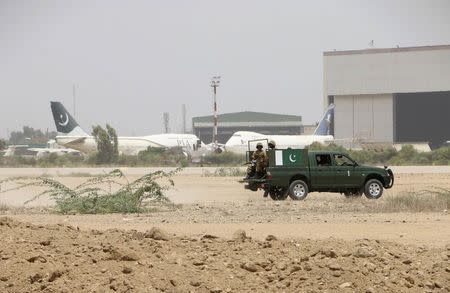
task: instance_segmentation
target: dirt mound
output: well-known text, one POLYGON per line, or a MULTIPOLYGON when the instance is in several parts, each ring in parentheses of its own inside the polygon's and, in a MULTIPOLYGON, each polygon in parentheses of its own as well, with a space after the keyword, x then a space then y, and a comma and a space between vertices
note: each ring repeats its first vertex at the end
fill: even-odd
POLYGON ((431 249, 372 240, 344 241, 334 239, 322 240, 279 240, 272 235, 265 241, 252 240, 240 231, 234 241, 208 235, 204 237, 192 238, 169 235, 165 231, 153 229, 153 235, 164 235, 164 240, 156 240, 145 233, 134 231, 123 231, 116 229, 101 231, 94 230, 84 231, 71 226, 61 225, 38 226, 0 217, 0 292, 28 292, 32 291, 53 292, 151 292, 155 291, 176 292, 248 292, 252 291, 295 292, 342 291, 355 292, 420 291, 446 292, 450 290, 450 247, 431 249))

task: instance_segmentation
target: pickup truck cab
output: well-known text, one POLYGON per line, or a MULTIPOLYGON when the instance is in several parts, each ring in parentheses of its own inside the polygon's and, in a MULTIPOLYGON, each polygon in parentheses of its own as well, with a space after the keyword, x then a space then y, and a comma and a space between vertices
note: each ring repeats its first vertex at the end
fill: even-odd
MULTIPOLYGON (((361 165, 344 153, 331 151, 308 151, 308 149, 276 149, 267 151, 269 159, 266 175, 260 179, 248 179, 242 181, 247 183, 245 187, 253 191, 261 189, 265 191, 264 196, 270 195, 273 200, 284 200, 288 196, 295 200, 301 200, 305 199, 309 192, 337 192, 343 194, 348 197, 362 196, 363 192, 368 199, 377 199, 383 195, 383 188, 392 188, 394 181, 394 174, 387 166, 383 168, 361 165)), ((251 152, 248 152, 248 156, 251 157, 251 152)))

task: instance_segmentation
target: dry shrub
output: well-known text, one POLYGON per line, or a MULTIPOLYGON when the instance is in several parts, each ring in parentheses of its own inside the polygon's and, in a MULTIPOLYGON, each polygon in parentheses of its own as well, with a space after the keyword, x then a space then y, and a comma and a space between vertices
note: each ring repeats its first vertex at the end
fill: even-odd
POLYGON ((150 210, 149 206, 153 204, 170 204, 170 200, 165 196, 165 192, 175 184, 171 177, 182 169, 179 168, 171 172, 167 172, 159 171, 147 174, 131 182, 129 182, 123 173, 118 168, 106 174, 98 175, 87 180, 83 183, 73 188, 68 187, 56 180, 44 177, 20 177, 10 178, 0 181, 0 184, 8 182, 13 182, 17 186, 1 192, 5 192, 30 187, 41 187, 45 190, 26 202, 32 201, 44 195, 50 196, 56 203, 56 210, 61 213, 80 213, 85 214, 108 213, 136 213, 150 210))
POLYGON ((442 211, 447 210, 450 206, 450 190, 442 188, 437 188, 434 190, 426 190, 414 193, 403 193, 399 195, 395 196, 386 196, 384 201, 375 208, 383 212, 423 212, 442 211))

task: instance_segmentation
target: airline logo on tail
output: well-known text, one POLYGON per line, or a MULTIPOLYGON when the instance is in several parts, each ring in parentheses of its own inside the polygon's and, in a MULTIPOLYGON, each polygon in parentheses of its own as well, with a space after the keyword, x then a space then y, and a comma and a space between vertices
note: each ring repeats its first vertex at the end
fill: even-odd
POLYGON ((87 134, 81 129, 76 121, 60 102, 51 102, 51 108, 56 128, 58 132, 66 135, 71 134, 83 136, 87 136, 87 134))
POLYGON ((320 136, 330 135, 330 127, 333 118, 335 105, 334 104, 330 104, 323 118, 317 127, 313 134, 314 135, 322 135, 320 136))
POLYGON ((60 120, 63 122, 56 122, 60 125, 64 127, 67 126, 68 122, 69 122, 69 118, 67 113, 65 113, 65 119, 64 117, 63 119, 64 115, 60 114, 60 120))

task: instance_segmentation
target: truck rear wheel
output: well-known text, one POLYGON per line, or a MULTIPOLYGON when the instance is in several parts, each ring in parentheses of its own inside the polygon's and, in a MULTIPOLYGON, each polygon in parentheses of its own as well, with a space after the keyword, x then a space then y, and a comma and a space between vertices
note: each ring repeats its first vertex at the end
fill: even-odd
POLYGON ((289 191, 289 197, 294 200, 304 200, 306 197, 308 193, 308 187, 306 183, 304 181, 300 180, 295 180, 290 184, 289 191))
POLYGON ((272 187, 269 191, 269 195, 272 200, 284 200, 286 199, 288 195, 287 193, 288 193, 286 189, 281 187, 272 187))
POLYGON ((381 182, 377 179, 370 179, 365 183, 364 192, 365 196, 369 199, 377 199, 381 197, 383 193, 383 186, 381 182))

